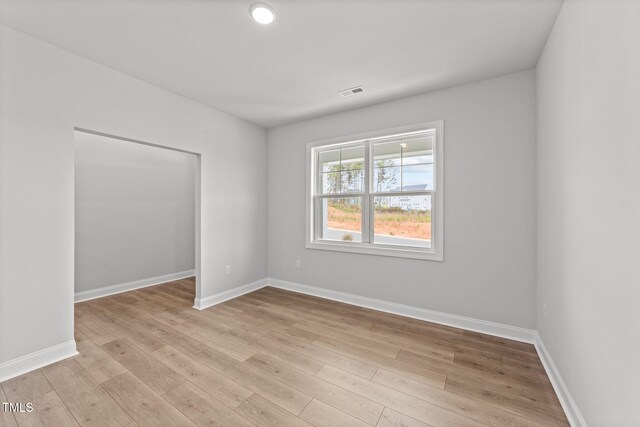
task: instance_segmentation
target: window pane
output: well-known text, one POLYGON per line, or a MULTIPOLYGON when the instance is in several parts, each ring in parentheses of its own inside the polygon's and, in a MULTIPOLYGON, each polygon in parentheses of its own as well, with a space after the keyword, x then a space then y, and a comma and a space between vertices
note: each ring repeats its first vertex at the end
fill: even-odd
POLYGON ((318 214, 321 222, 320 238, 326 240, 333 240, 349 242, 361 242, 362 212, 362 197, 354 197, 352 198, 325 198, 317 199, 320 205, 318 214))
POLYGON ((400 191, 400 185, 401 167, 375 167, 373 175, 373 192, 379 192, 400 191))
POLYGON ((364 169, 356 169, 354 170, 343 171, 341 174, 342 185, 341 188, 341 193, 364 193, 364 169))
POLYGON ((402 190, 405 191, 433 190, 433 164, 424 164, 426 165, 402 166, 402 190))
POLYGON ((381 244, 398 245, 431 248, 431 195, 420 195, 418 196, 390 196, 374 197, 374 243, 381 244))
POLYGON ((361 193, 364 192, 364 176, 365 172, 364 163, 365 147, 363 145, 352 147, 318 152, 319 172, 321 183, 321 194, 361 193))
POLYGON ((341 170, 364 170, 364 160, 365 150, 364 146, 358 146, 349 148, 341 149, 341 170))
POLYGON ((336 194, 340 192, 341 186, 341 179, 340 172, 333 173, 325 173, 321 174, 322 186, 322 194, 336 194))
POLYGON ((360 193, 364 192, 364 160, 365 150, 364 145, 360 146, 347 148, 341 150, 341 168, 342 172, 341 176, 342 182, 341 193, 360 193))
POLYGON ((401 144, 402 150, 402 161, 403 166, 429 163, 433 163, 433 155, 432 157, 433 149, 433 136, 425 136, 409 139, 404 139, 401 144))
POLYGON ((372 146, 374 167, 382 167, 401 166, 401 140, 374 144, 372 146))
POLYGON ((319 171, 324 172, 338 172, 340 169, 340 149, 335 149, 337 150, 323 151, 319 152, 318 156, 319 166, 319 171))

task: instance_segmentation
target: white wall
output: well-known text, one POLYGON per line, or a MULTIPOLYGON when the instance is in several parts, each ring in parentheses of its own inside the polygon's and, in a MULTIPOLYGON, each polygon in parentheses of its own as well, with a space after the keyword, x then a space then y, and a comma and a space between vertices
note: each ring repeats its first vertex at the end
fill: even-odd
POLYGON ((268 133, 268 269, 270 277, 469 317, 529 328, 535 327, 535 81, 532 70, 480 82, 271 129, 268 133), (307 142, 440 119, 444 119, 445 171, 445 223, 444 262, 415 260, 305 249, 305 146, 307 142), (295 259, 303 261, 301 270, 295 268, 295 259))
POLYGON ((75 133, 75 293, 187 271, 195 269, 195 155, 83 132, 75 133))
POLYGON ((266 132, 262 128, 170 93, 0 25, 0 134, 2 143, 0 165, 0 363, 73 339, 74 245, 74 126, 201 153, 201 266, 202 296, 206 296, 266 277, 266 219, 262 213, 266 204, 266 132), (232 274, 224 275, 224 264, 232 264, 232 274))
POLYGON ((590 426, 640 426, 640 395, 638 391, 640 380, 640 274, 637 269, 640 252, 640 141, 638 130, 640 115, 640 1, 566 0, 537 67, 538 131, 537 166, 538 178, 538 330, 579 409, 590 426), (547 316, 542 310, 547 304, 547 316))

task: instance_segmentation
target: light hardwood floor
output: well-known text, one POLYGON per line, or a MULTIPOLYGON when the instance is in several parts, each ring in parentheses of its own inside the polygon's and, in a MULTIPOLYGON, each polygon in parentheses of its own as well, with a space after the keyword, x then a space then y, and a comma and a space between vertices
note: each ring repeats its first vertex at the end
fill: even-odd
POLYGON ((548 426, 569 425, 532 345, 397 316, 268 287, 202 311, 193 310, 194 280, 188 279, 76 304, 75 309, 76 338, 80 355, 1 383, 0 397, 2 401, 35 403, 35 412, 19 414, 0 413, 0 426, 37 425, 172 426, 176 425, 283 426, 460 426, 477 425, 500 426, 548 426))

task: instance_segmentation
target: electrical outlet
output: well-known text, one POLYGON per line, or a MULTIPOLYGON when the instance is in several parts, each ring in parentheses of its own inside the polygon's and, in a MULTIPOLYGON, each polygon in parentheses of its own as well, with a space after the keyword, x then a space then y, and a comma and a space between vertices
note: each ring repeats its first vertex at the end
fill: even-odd
POLYGON ((546 303, 545 304, 544 303, 542 308, 543 314, 543 315, 546 319, 548 312, 548 308, 546 303))
POLYGON ((231 271, 231 266, 229 265, 225 265, 224 271, 225 273, 225 275, 229 275, 231 271))
POLYGON ((301 260, 297 259, 299 260, 296 260, 296 269, 301 269, 301 260))

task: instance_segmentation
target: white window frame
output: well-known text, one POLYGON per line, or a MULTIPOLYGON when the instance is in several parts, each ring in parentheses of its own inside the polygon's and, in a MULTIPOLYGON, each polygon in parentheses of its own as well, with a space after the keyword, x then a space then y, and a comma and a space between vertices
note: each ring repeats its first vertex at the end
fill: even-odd
MULTIPOLYGON (((444 261, 444 122, 440 120, 352 135, 307 143, 306 163, 306 248, 364 254, 440 261, 444 261), (317 188, 317 170, 316 153, 320 147, 335 146, 342 148, 363 143, 421 132, 435 130, 434 157, 433 169, 434 177, 433 190, 421 191, 415 194, 431 194, 432 211, 431 218, 432 235, 430 248, 376 244, 372 243, 373 226, 373 209, 369 209, 370 201, 375 195, 394 196, 400 193, 371 193, 372 165, 369 150, 370 144, 365 144, 365 166, 368 180, 365 184, 365 193, 348 193, 331 195, 335 197, 362 197, 363 227, 362 231, 363 242, 350 242, 323 240, 316 240, 317 234, 314 207, 317 188), (370 235, 365 237, 367 230, 370 235)), ((414 192, 402 192, 402 195, 415 195, 414 192)))

